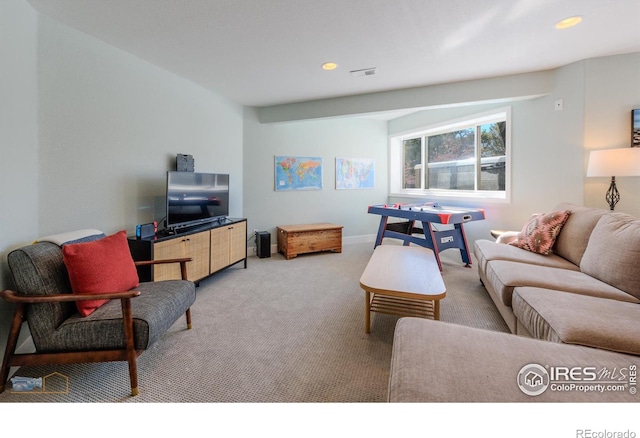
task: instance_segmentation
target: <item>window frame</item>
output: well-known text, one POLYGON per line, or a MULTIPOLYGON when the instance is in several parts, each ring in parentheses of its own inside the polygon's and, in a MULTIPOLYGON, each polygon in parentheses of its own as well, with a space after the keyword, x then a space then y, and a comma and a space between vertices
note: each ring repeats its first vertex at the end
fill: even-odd
POLYGON ((467 198, 474 200, 480 199, 497 202, 511 202, 511 106, 497 109, 452 120, 395 134, 389 136, 389 196, 431 198, 442 199, 449 198, 458 200, 467 198), (427 148, 423 139, 421 143, 421 169, 420 182, 421 188, 404 188, 404 149, 403 142, 410 139, 421 138, 474 127, 477 136, 479 126, 504 120, 506 129, 505 142, 505 190, 478 190, 479 175, 477 163, 481 158, 478 148, 480 140, 476 137, 474 158, 476 162, 475 178, 476 182, 476 190, 430 189, 424 188, 427 176, 424 169, 428 167, 427 158, 427 148))

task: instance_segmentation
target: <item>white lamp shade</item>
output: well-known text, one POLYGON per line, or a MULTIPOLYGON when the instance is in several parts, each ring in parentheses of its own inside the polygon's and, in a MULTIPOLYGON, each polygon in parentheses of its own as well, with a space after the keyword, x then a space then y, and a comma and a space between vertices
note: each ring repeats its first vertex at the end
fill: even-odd
POLYGON ((590 151, 587 173, 587 177, 599 177, 640 176, 640 147, 629 147, 625 148, 590 151))

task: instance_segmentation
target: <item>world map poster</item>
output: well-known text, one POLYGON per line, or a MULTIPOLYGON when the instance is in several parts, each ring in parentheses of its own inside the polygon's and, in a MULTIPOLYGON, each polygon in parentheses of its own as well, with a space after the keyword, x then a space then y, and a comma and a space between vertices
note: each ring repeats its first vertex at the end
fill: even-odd
POLYGON ((280 191, 303 190, 322 190, 322 157, 290 156, 275 156, 275 190, 280 191))
POLYGON ((374 188, 375 174, 374 160, 367 158, 336 158, 336 189, 370 189, 374 188))

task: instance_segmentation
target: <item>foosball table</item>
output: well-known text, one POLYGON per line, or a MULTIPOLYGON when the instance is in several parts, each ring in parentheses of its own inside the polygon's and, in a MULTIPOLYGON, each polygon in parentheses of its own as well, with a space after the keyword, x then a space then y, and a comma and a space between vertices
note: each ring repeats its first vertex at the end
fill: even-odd
POLYGON ((368 206, 368 213, 380 215, 381 219, 374 248, 380 245, 385 237, 403 240, 403 245, 407 246, 412 243, 431 249, 434 253, 440 269, 442 272, 442 266, 439 255, 441 251, 452 248, 459 249, 465 266, 470 267, 471 259, 463 225, 466 222, 485 219, 485 213, 483 209, 440 206, 436 203, 424 203, 420 204, 397 204, 389 205, 385 204, 368 206), (453 229, 437 230, 431 224, 453 225, 453 229), (405 219, 403 222, 389 223, 389 217, 405 219), (413 227, 417 221, 422 223, 422 230, 413 227), (422 238, 413 234, 424 234, 422 238))

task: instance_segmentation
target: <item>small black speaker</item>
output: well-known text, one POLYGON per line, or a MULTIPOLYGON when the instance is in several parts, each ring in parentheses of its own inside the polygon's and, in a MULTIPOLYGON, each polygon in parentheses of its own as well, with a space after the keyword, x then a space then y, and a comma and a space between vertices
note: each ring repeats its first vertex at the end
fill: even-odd
POLYGON ((194 172, 194 161, 193 156, 184 154, 178 154, 176 158, 176 170, 183 172, 194 172))
POLYGON ((271 244, 271 233, 264 231, 256 231, 255 235, 257 250, 257 256, 260 258, 267 258, 271 256, 271 252, 270 248, 271 244))

